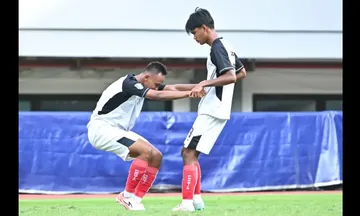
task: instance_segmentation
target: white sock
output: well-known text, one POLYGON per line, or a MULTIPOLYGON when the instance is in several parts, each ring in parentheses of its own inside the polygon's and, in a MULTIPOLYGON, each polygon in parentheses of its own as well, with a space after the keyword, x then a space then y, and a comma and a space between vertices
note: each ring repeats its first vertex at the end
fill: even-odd
POLYGON ((135 196, 133 196, 133 200, 138 203, 141 203, 142 202, 142 198, 135 196))
POLYGON ((125 189, 124 191, 124 196, 125 198, 129 198, 133 197, 133 193, 127 192, 125 189))
POLYGON ((197 203, 203 202, 203 200, 201 196, 201 194, 197 194, 193 196, 193 200, 196 204, 197 203))
POLYGON ((193 200, 182 200, 182 205, 185 206, 193 206, 193 200))

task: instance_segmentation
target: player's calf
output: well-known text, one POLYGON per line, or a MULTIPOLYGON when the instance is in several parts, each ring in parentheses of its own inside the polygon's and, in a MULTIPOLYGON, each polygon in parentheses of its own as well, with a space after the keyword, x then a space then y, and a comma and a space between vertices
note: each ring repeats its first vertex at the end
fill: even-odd
POLYGON ((178 206, 173 209, 175 211, 194 211, 193 199, 194 193, 195 188, 198 180, 198 169, 196 163, 197 165, 198 152, 194 149, 183 148, 182 151, 183 162, 184 164, 183 170, 182 189, 182 203, 178 206))
MULTIPOLYGON (((162 156, 161 152, 149 143, 139 138, 136 142, 129 146, 129 154, 132 158, 136 158, 130 167, 129 174, 127 179, 126 186, 124 193, 124 197, 127 198, 133 197, 135 191, 145 174, 148 178, 150 169, 150 181, 151 179, 151 173, 156 172, 153 170, 158 170, 161 164, 162 156)), ((138 199, 139 203, 142 199, 138 199)), ((155 178, 157 171, 154 177, 155 178)), ((151 187, 152 181, 150 185, 151 187)))
POLYGON ((142 199, 149 190, 155 180, 162 161, 162 155, 160 151, 149 143, 144 140, 139 139, 139 140, 129 147, 129 153, 131 157, 136 157, 130 169, 124 193, 124 198, 131 198, 137 203, 141 203, 142 199))
POLYGON ((142 199, 152 186, 152 185, 155 180, 161 164, 162 160, 162 156, 161 152, 154 147, 153 151, 152 152, 152 157, 147 168, 145 173, 142 178, 135 190, 134 197, 134 199, 141 203, 142 199))

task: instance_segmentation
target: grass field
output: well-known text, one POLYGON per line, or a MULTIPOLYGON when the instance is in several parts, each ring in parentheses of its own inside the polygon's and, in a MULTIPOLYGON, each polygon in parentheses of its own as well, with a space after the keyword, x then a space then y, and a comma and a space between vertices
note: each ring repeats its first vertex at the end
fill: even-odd
POLYGON ((90 198, 56 199, 20 199, 19 204, 19 216, 118 216, 155 215, 165 216, 169 215, 174 216, 188 215, 221 216, 225 215, 240 216, 342 216, 342 193, 325 194, 321 193, 315 194, 286 194, 234 195, 204 196, 204 200, 206 204, 206 208, 204 211, 191 213, 177 212, 171 212, 171 208, 180 203, 180 197, 166 196, 146 197, 143 202, 147 210, 143 212, 126 211, 123 207, 115 203, 114 197, 110 198, 90 198))

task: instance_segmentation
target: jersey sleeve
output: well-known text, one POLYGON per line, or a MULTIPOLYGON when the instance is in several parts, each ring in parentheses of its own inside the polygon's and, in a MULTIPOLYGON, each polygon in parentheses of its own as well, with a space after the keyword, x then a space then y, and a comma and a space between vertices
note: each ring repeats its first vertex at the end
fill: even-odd
POLYGON ((141 97, 145 97, 146 94, 149 90, 149 88, 146 88, 144 85, 133 79, 125 79, 123 83, 123 92, 124 92, 131 95, 135 95, 141 97))
POLYGON ((235 71, 237 75, 240 71, 240 70, 244 68, 244 66, 236 54, 237 53, 234 53, 235 59, 235 71))
POLYGON ((210 54, 211 59, 212 63, 216 66, 218 74, 222 74, 228 71, 229 70, 234 69, 234 67, 231 63, 228 53, 224 46, 221 44, 212 48, 210 54))

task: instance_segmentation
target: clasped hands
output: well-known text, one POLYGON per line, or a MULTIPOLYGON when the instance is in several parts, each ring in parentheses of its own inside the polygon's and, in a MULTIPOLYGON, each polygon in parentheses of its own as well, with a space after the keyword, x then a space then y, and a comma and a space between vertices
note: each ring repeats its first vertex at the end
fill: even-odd
POLYGON ((204 89, 203 83, 201 82, 197 84, 191 91, 189 95, 192 98, 200 98, 206 95, 206 93, 204 89))

